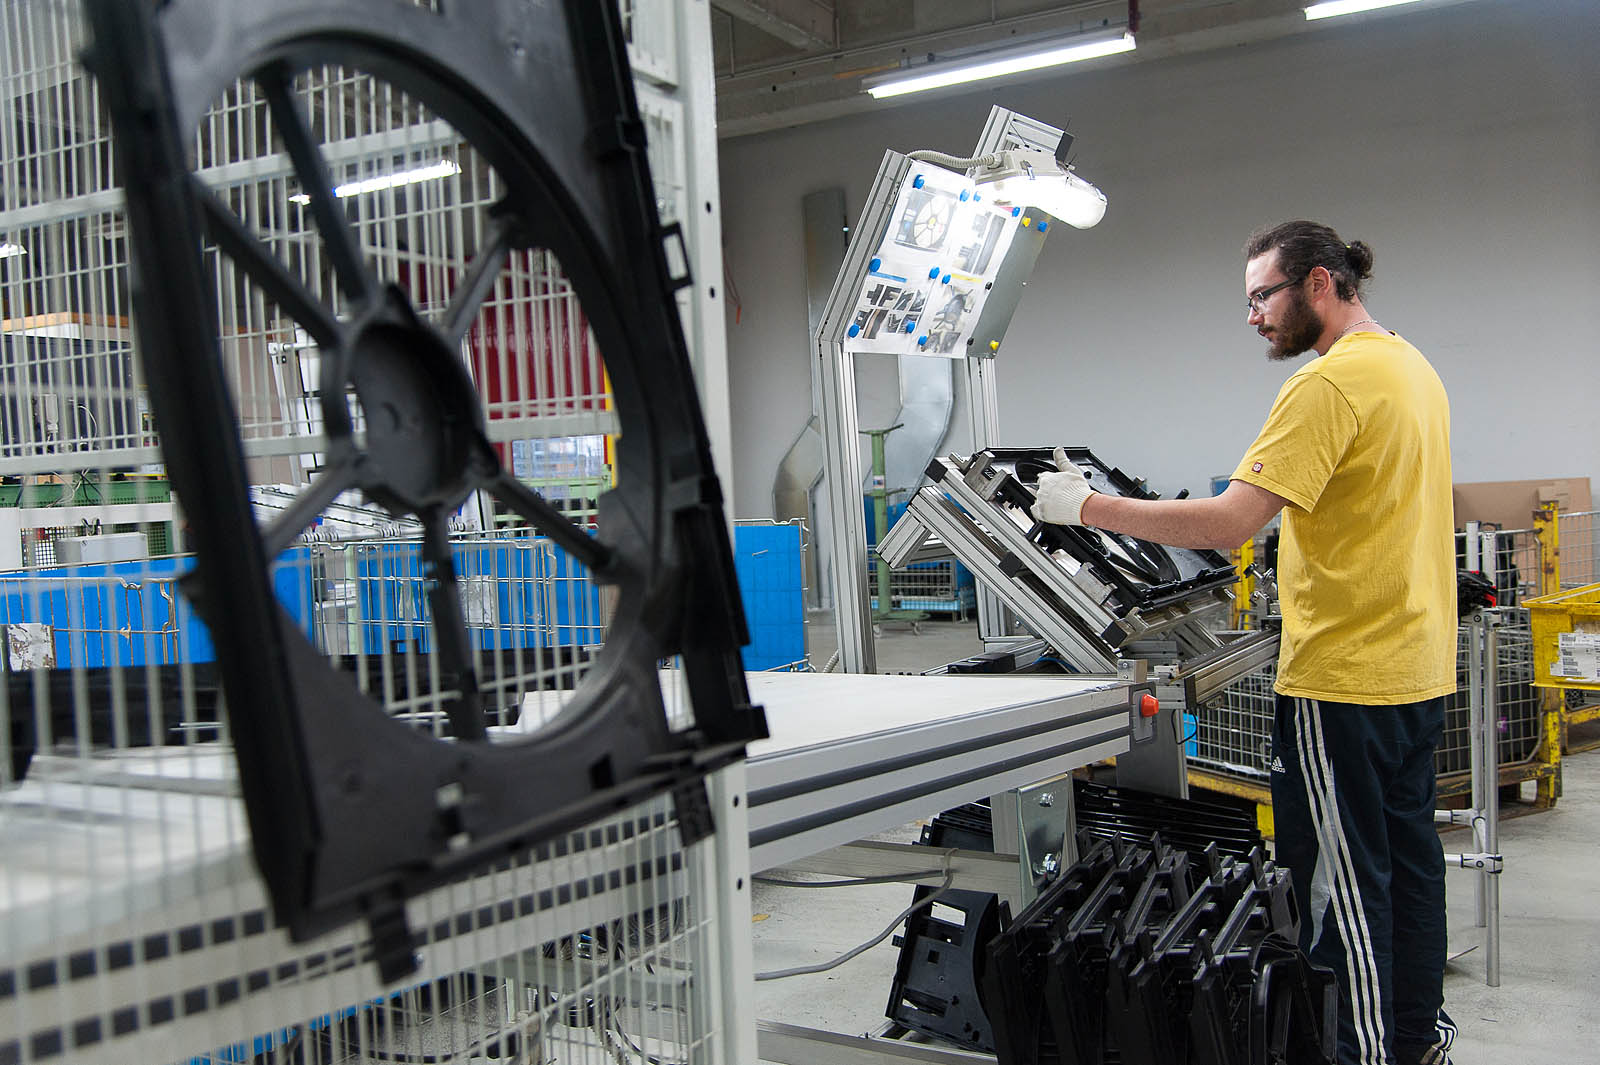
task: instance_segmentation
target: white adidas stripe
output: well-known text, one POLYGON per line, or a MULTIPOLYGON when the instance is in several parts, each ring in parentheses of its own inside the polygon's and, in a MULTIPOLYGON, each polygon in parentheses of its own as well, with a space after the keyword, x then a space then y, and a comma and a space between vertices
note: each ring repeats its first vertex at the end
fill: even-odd
POLYGON ((1351 854, 1338 809, 1336 785, 1322 733, 1320 706, 1313 700, 1296 699, 1296 725, 1302 753, 1302 774, 1318 830, 1319 847, 1326 853, 1333 873, 1331 888, 1336 922, 1345 948, 1347 971, 1361 1061, 1367 1065, 1382 1065, 1384 1041, 1381 990, 1372 943, 1351 854))
MULTIPOLYGON (((1326 785, 1318 779, 1322 766, 1312 756, 1309 717, 1304 699, 1295 699, 1294 704, 1294 737, 1301 753, 1301 775, 1317 836, 1318 861, 1325 855, 1334 875, 1330 886, 1334 922, 1339 930, 1339 937, 1344 943, 1344 964, 1354 1020, 1357 1050, 1363 1063, 1370 1062, 1373 1055, 1371 1023, 1371 1012, 1366 1009, 1365 983, 1358 972, 1355 951, 1350 949, 1350 903, 1340 886, 1344 877, 1339 873, 1338 848, 1325 798, 1326 785)), ((1334 800, 1333 819, 1338 820, 1338 804, 1334 800)))
POLYGON ((1353 915, 1356 935, 1346 937, 1346 951, 1355 954, 1366 979, 1361 988, 1366 998, 1367 1015, 1376 1044, 1373 1049, 1375 1064, 1382 1065, 1385 1036, 1382 1009, 1382 994, 1375 953, 1354 865, 1354 860, 1338 810, 1336 798, 1336 783, 1331 765, 1327 758, 1320 704, 1312 700, 1310 716, 1318 765, 1322 773, 1331 814, 1330 821, 1337 835, 1337 859, 1345 876, 1335 884, 1343 887, 1347 895, 1348 911, 1353 915), (1358 949, 1351 951, 1352 941, 1358 949))

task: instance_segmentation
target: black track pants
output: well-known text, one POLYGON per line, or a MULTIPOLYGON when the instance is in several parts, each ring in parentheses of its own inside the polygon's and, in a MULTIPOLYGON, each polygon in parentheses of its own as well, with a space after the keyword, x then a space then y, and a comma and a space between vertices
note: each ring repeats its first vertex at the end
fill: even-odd
POLYGON ((1442 974, 1447 951, 1442 847, 1433 821, 1436 774, 1433 755, 1442 731, 1444 698, 1397 706, 1330 703, 1278 695, 1270 771, 1278 863, 1289 868, 1301 917, 1300 944, 1313 961, 1334 971, 1340 987, 1339 1058, 1341 1065, 1403 1065, 1443 1063, 1453 1032, 1442 1012, 1442 974))

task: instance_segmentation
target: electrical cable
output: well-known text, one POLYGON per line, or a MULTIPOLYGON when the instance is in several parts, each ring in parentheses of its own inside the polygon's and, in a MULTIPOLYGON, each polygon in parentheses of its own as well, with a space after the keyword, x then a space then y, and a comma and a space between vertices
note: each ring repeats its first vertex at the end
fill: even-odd
POLYGON ((627 1033, 621 1027, 620 1022, 613 1011, 612 1018, 612 1029, 627 1045, 637 1056, 652 1065, 689 1065, 685 1062, 669 1062, 662 1058, 648 1053, 639 1045, 634 1043, 627 1033))
POLYGON ((1180 747, 1197 738, 1198 734, 1198 716, 1196 716, 1194 725, 1188 735, 1184 735, 1181 720, 1181 710, 1175 707, 1171 712, 1173 724, 1172 728, 1175 740, 1180 747))
POLYGON ((945 869, 931 869, 898 874, 824 881, 797 881, 758 875, 750 877, 753 881, 787 887, 808 888, 823 888, 861 886, 889 883, 897 883, 934 876, 940 876, 945 873, 945 869))
POLYGON ((1000 157, 998 153, 994 153, 972 157, 960 157, 932 150, 919 150, 908 153, 907 158, 916 161, 931 162, 952 169, 970 169, 976 167, 992 168, 999 165, 1000 157))
POLYGON ((759 973, 755 974, 755 980, 760 982, 825 972, 844 964, 887 938, 913 913, 929 905, 951 889, 954 874, 949 867, 950 859, 954 852, 954 847, 943 854, 943 882, 938 888, 901 911, 881 932, 867 942, 862 943, 831 960, 811 965, 759 973))

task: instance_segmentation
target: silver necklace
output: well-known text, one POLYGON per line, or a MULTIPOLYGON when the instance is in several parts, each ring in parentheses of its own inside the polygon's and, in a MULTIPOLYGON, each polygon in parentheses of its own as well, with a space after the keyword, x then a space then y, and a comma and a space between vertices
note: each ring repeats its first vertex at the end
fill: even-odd
POLYGON ((1352 323, 1335 338, 1335 342, 1345 337, 1355 330, 1357 326, 1365 324, 1371 324, 1377 326, 1382 329, 1381 325, 1375 319, 1367 318, 1352 323))

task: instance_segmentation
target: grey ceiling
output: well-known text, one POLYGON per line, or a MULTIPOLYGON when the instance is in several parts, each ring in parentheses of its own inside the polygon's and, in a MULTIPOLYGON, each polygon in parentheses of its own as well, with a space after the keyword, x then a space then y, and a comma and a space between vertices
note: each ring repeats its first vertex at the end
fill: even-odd
MULTIPOLYGON (((1086 0, 1066 3, 1040 0, 711 0, 719 134, 728 137, 777 129, 893 104, 876 102, 863 91, 862 79, 933 60, 947 59, 1039 38, 1126 28, 1132 18, 1137 24, 1138 51, 1096 63, 1146 62, 1177 54, 1245 43, 1320 29, 1326 23, 1308 23, 1302 11, 1308 0, 1086 0)), ((1423 7, 1448 6, 1465 0, 1425 0, 1417 5, 1353 16, 1339 22, 1396 17, 1423 7)))

